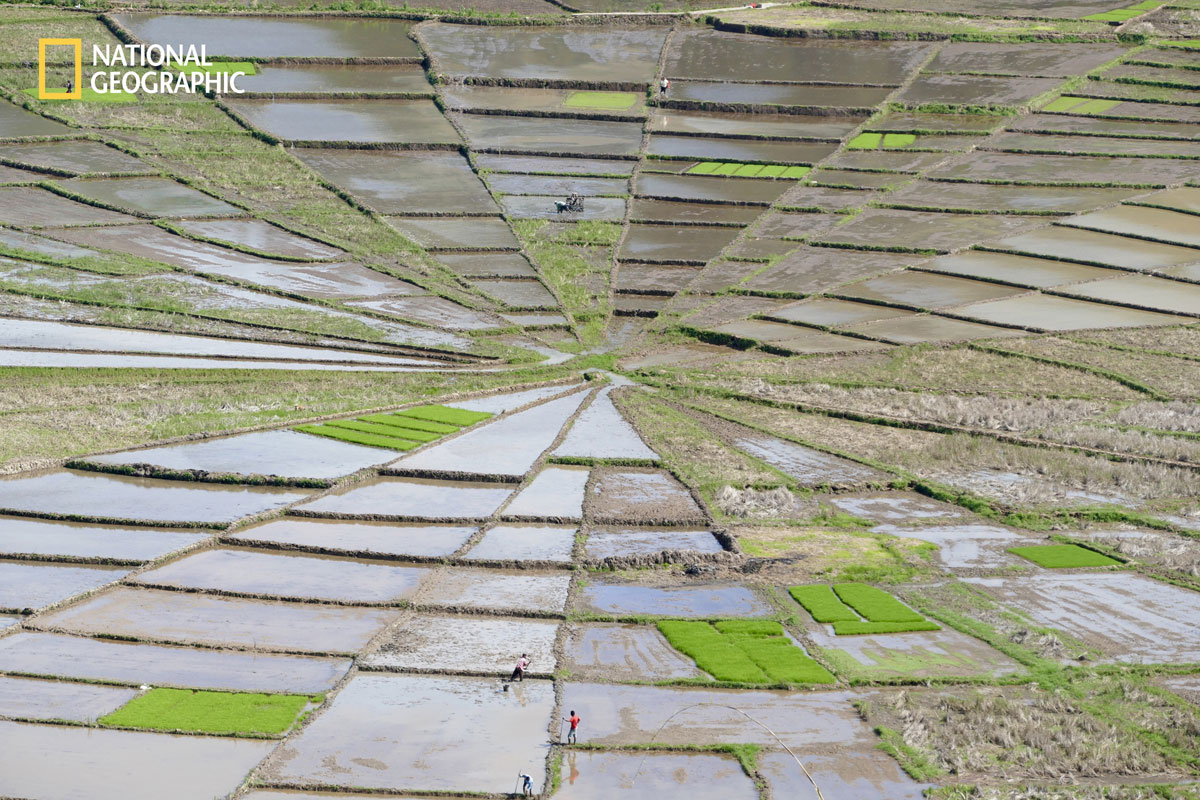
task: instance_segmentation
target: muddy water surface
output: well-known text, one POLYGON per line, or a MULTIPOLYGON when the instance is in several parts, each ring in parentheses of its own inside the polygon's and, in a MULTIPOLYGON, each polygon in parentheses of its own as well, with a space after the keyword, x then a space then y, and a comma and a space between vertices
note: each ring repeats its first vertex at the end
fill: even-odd
POLYGON ((750 84, 701 81, 672 81, 669 99, 701 102, 776 105, 789 106, 835 106, 872 107, 883 101, 892 90, 888 88, 832 86, 816 86, 758 83, 750 84))
POLYGON ((1079 282, 1114 277, 1115 273, 1111 270, 1059 261, 978 250, 967 250, 952 255, 940 257, 927 262, 923 266, 930 269, 985 279, 991 279, 1038 287, 1050 287, 1079 282))
POLYGON ((834 152, 837 148, 836 143, 815 142, 761 141, 694 136, 653 135, 646 151, 648 155, 675 158, 761 163, 792 164, 813 164, 834 152))
POLYGON ((923 208, 949 208, 979 210, 1030 212, 1039 211, 1078 212, 1113 204, 1141 192, 1135 189, 1113 189, 1097 187, 1019 186, 918 181, 897 191, 889 196, 889 202, 923 208))
POLYGON ((786 306, 770 313, 772 318, 815 325, 830 326, 906 316, 911 316, 913 312, 870 304, 858 303, 830 298, 817 298, 817 299, 786 306))
POLYGON ((387 634, 379 649, 361 658, 360 663, 372 669, 395 671, 420 671, 443 670, 471 674, 490 673, 507 677, 521 653, 527 654, 531 663, 526 675, 549 677, 557 668, 554 647, 559 623, 541 620, 451 615, 415 614, 406 618, 387 634))
POLYGON ((582 679, 644 681, 667 680, 678 678, 703 678, 708 676, 695 666, 693 661, 672 648, 653 625, 586 623, 572 630, 566 644, 566 666, 573 675, 582 679))
POLYGON ((572 387, 560 384, 510 392, 490 394, 475 398, 443 403, 449 407, 498 414, 514 410, 539 401, 545 400, 568 391, 572 387))
POLYGON ((84 723, 94 722, 98 718, 112 712, 139 694, 138 690, 134 689, 8 677, 0 677, 0 716, 12 718, 51 720, 66 720, 84 723))
POLYGON ((281 519, 245 528, 230 538, 233 544, 267 544, 285 548, 334 554, 400 557, 407 556, 425 558, 446 557, 458 550, 477 529, 473 526, 431 525, 406 525, 370 521, 350 522, 334 520, 286 517, 281 519))
POLYGON ((388 478, 379 478, 360 483, 300 506, 299 511, 360 517, 399 518, 439 520, 471 520, 488 518, 512 492, 512 486, 492 483, 459 483, 435 480, 388 478))
POLYGON ((912 105, 931 104, 998 106, 1022 104, 1061 85, 1062 81, 1055 78, 1013 78, 973 75, 922 74, 898 96, 898 100, 912 105))
POLYGON ((854 516, 881 522, 929 521, 964 516, 966 512, 961 507, 941 502, 913 493, 890 492, 883 494, 850 494, 829 497, 829 502, 841 510, 854 516))
POLYGON ((444 264, 457 274, 464 277, 536 277, 535 270, 524 256, 513 253, 458 254, 444 253, 439 255, 437 260, 444 264))
POLYGON ((589 97, 571 89, 558 89, 461 85, 450 85, 443 89, 442 97, 450 109, 472 108, 521 112, 525 111, 544 112, 569 112, 574 115, 598 114, 628 116, 646 116, 644 94, 629 92, 614 98, 611 107, 603 105, 588 105, 589 97))
POLYGON ((462 128, 474 148, 493 148, 505 151, 528 151, 556 154, 603 155, 631 155, 637 153, 641 143, 643 125, 639 122, 619 122, 600 120, 559 119, 454 113, 451 118, 462 128))
POLYGON ((649 293, 678 292, 688 285, 699 273, 700 269, 694 266, 683 266, 651 264, 624 263, 612 283, 615 290, 625 292, 645 292, 649 293))
POLYGON ((317 260, 331 259, 346 255, 342 250, 289 232, 261 220, 241 219, 237 220, 202 221, 187 221, 180 223, 180 227, 187 232, 201 237, 215 239, 273 254, 294 258, 317 260))
POLYGON ((936 557, 947 569, 997 569, 1008 566, 1029 566, 1020 557, 1007 552, 1008 548, 1038 543, 1006 529, 991 525, 973 524, 951 526, 939 525, 905 528, 892 525, 878 526, 874 531, 894 536, 918 539, 935 544, 940 548, 936 557))
POLYGON ((351 301, 349 305, 371 310, 382 314, 395 316, 457 331, 482 329, 499 327, 498 323, 492 318, 480 312, 472 311, 442 297, 394 297, 381 300, 359 301, 351 301))
MULTIPOLYGON (((923 314, 915 316, 847 326, 847 330, 899 344, 912 344, 924 342, 959 341, 1021 335, 1021 331, 923 314)), ((980 304, 971 308, 981 307, 989 304, 980 304)), ((995 301, 1000 304, 1010 301, 995 301)))
POLYGON ((482 540, 463 556, 465 561, 501 562, 505 561, 528 562, 545 562, 555 564, 570 564, 577 528, 568 527, 529 525, 500 525, 487 531, 482 540))
POLYGON ((136 173, 143 174, 157 171, 145 163, 114 148, 93 141, 65 141, 25 144, 11 144, 0 146, 0 158, 12 160, 29 166, 50 168, 77 173, 136 173))
POLYGON ((184 548, 208 538, 208 532, 185 532, 87 524, 16 517, 0 517, 0 554, 53 556, 96 559, 116 559, 136 561, 152 560, 175 550, 184 548))
POLYGON ((578 610, 587 613, 610 614, 616 616, 655 616, 701 618, 756 617, 772 614, 770 605, 748 587, 733 585, 659 587, 603 582, 596 580, 580 589, 577 604, 578 610))
POLYGON ((619 253, 620 259, 646 261, 686 261, 703 263, 717 256, 723 248, 737 236, 739 229, 734 228, 707 226, 657 225, 633 224, 629 228, 619 253))
POLYGON ((70 127, 25 110, 11 104, 6 103, 0 110, 0 135, 4 138, 13 138, 29 136, 50 136, 67 134, 71 132, 70 127))
POLYGON ((447 151, 419 152, 397 151, 356 151, 336 149, 305 149, 295 155, 331 182, 341 187, 381 213, 411 213, 418 211, 429 213, 493 213, 498 210, 484 186, 461 153, 447 151))
POLYGON ((724 549, 712 534, 705 530, 682 530, 671 528, 638 528, 618 530, 598 529, 588 534, 584 551, 587 558, 597 560, 609 558, 657 554, 666 551, 690 551, 706 553, 718 553, 724 549))
POLYGON ((426 584, 414 602, 423 606, 460 610, 495 612, 514 612, 534 615, 539 614, 561 615, 565 607, 570 578, 566 574, 533 572, 526 570, 508 572, 491 569, 463 568, 440 572, 426 584))
POLYGON ((637 162, 632 160, 613 160, 578 158, 559 158, 532 156, 479 154, 475 157, 480 168, 503 172, 545 174, 613 176, 621 175, 626 176, 631 175, 637 162))
MULTIPOLYGON (((1064 224, 1102 231, 1161 240, 1200 248, 1200 223, 1195 214, 1134 206, 1118 206, 1069 219, 1064 224)), ((1196 260, 1200 260, 1200 251, 1196 251, 1196 260)), ((1155 202, 1155 197, 1146 198, 1151 202, 1155 202)))
POLYGON ((0 561, 0 609, 21 613, 36 610, 119 580, 129 572, 129 568, 109 567, 82 567, 60 564, 17 561, 0 561))
POLYGON ((523 280, 484 279, 475 281, 474 286, 497 300, 506 307, 516 309, 557 309, 557 300, 539 281, 523 280))
POLYGON ((744 207, 703 203, 689 203, 637 198, 632 201, 631 216, 633 220, 653 222, 657 221, 686 223, 713 222, 721 222, 747 224, 754 221, 760 214, 763 209, 756 207, 744 207))
POLYGON ((949 276, 910 271, 900 271, 841 288, 839 294, 854 298, 887 302, 923 308, 936 308, 1005 297, 1025 293, 1023 289, 949 276))
POLYGON ((678 176, 662 174, 644 173, 638 176, 635 187, 638 196, 685 200, 703 200, 738 203, 768 204, 777 198, 793 184, 789 181, 768 179, 712 177, 704 176, 678 176))
MULTIPOLYGON (((928 785, 916 783, 901 770, 896 761, 878 749, 864 747, 851 750, 841 750, 835 754, 802 753, 801 760, 827 798, 852 798, 856 800, 921 800, 928 785)), ((785 752, 769 752, 758 756, 759 767, 773 791, 775 797, 802 798, 813 796, 812 783, 793 757, 785 752)))
POLYGON ((387 217, 389 224, 424 247, 434 249, 479 249, 492 248, 517 250, 520 246, 511 230, 501 217, 453 217, 439 218, 417 217, 387 217))
POLYGON ((0 189, 0 222, 18 226, 32 225, 39 226, 50 224, 62 226, 101 224, 112 224, 135 221, 133 217, 120 213, 77 202, 39 188, 31 187, 12 187, 0 189))
POLYGON ((624 198, 592 197, 587 200, 583 211, 559 213, 556 203, 564 198, 564 193, 553 195, 530 195, 526 196, 510 195, 504 196, 501 201, 506 213, 512 217, 520 219, 546 219, 561 220, 567 217, 573 221, 588 220, 601 220, 619 222, 624 219, 626 203, 624 198))
POLYGON ((757 800, 758 791, 733 757, 698 753, 666 753, 578 752, 568 751, 561 767, 562 789, 555 795, 566 800, 606 800, 617 795, 637 800, 686 795, 693 800, 757 800))
POLYGON ((605 468, 600 471, 585 503, 585 512, 594 520, 633 524, 684 524, 705 521, 704 514, 688 490, 665 470, 644 470, 613 468, 605 468))
POLYGON ((827 483, 858 483, 874 480, 882 480, 886 477, 877 471, 845 459, 805 447, 795 443, 762 434, 745 427, 731 425, 730 441, 737 447, 762 460, 806 485, 817 485, 827 483))
POLYGON ((1094 328, 1168 325, 1182 322, 1184 318, 1144 311, 1039 294, 966 306, 956 310, 960 314, 985 321, 1026 326, 1034 329, 1053 330, 1074 330, 1094 328))
POLYGON ((1010 215, 971 215, 908 211, 895 209, 867 209, 848 223, 838 226, 819 240, 868 247, 907 247, 947 251, 969 246, 983 239, 1002 236, 1043 225, 1042 221, 1010 215))
POLYGON ((155 216, 178 217, 209 216, 234 216, 244 212, 229 204, 177 182, 160 178, 121 178, 117 179, 78 179, 59 181, 60 185, 72 192, 117 207, 155 216))
POLYGON ((247 92, 278 93, 299 92, 360 93, 417 93, 434 91, 420 65, 402 66, 397 65, 335 64, 272 64, 258 66, 258 74, 241 78, 238 85, 247 92))
POLYGON ((930 177, 977 181, 984 180, 1043 183, 1080 184, 1111 183, 1166 184, 1179 182, 1194 174, 1194 166, 1185 160, 1128 158, 1092 156, 1040 155, 987 152, 975 152, 930 171, 930 177))
POLYGON ((600 392, 572 425, 565 439, 552 454, 561 457, 643 459, 658 460, 658 455, 646 445, 634 429, 624 418, 611 401, 611 390, 605 389, 600 392))
POLYGON ((562 466, 548 466, 542 470, 526 488, 522 490, 504 510, 504 517, 547 519, 576 520, 581 518, 585 489, 590 472, 587 467, 562 466))
POLYGON ((1130 304, 1183 314, 1200 315, 1200 286, 1147 276, 1128 276, 1069 287, 1069 292, 1093 299, 1130 304))
POLYGON ((456 143, 460 141, 458 134, 431 100, 421 99, 318 100, 300 99, 263 100, 249 99, 228 102, 230 107, 254 126, 284 140, 320 142, 393 143, 413 144, 456 143))

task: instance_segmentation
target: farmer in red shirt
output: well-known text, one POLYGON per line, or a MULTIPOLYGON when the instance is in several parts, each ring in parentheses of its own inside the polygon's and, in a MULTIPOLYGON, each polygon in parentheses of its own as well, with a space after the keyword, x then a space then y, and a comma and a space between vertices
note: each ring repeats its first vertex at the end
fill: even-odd
POLYGON ((577 728, 582 719, 576 714, 575 710, 571 710, 569 719, 570 727, 568 732, 567 741, 568 744, 577 743, 576 737, 577 733, 577 728))

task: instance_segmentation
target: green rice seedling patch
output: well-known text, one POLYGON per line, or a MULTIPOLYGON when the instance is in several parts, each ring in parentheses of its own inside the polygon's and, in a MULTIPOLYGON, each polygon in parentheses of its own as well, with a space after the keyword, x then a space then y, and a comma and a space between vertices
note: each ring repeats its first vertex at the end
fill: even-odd
POLYGON ((742 177, 752 177, 760 174, 765 165, 751 164, 747 164, 742 166, 733 173, 735 176, 742 177))
POLYGON ((390 413, 383 413, 363 416, 357 418, 363 421, 395 426, 432 433, 444 434, 458 432, 459 426, 436 422, 390 413))
POLYGON ((778 177, 782 175, 784 171, 789 168, 782 165, 767 165, 758 173, 758 177, 778 177))
POLYGON ((1082 18, 1086 20, 1109 22, 1123 22, 1134 17, 1157 8, 1163 4, 1162 0, 1143 0, 1145 1, 1130 6, 1086 16, 1082 18))
POLYGON ((587 91, 576 91, 570 95, 564 103, 564 107, 579 108, 590 108, 614 110, 621 110, 630 108, 636 103, 638 98, 637 94, 630 92, 587 91))
POLYGON ((1123 562, 1100 553, 1074 544, 1055 544, 1051 545, 1038 545, 1009 548, 1009 552, 1016 554, 1046 568, 1065 568, 1098 567, 1119 565, 1123 562))
POLYGON ((395 425, 357 420, 335 420, 325 424, 335 427, 347 429, 421 442, 429 442, 440 438, 441 434, 406 429, 395 425))
POLYGON ((485 412, 480 412, 454 408, 438 405, 426 405, 398 411, 397 414, 410 417, 464 427, 469 426, 490 418, 492 414, 485 412))
POLYGON ((816 622, 820 623, 855 622, 860 621, 859 616, 834 594, 832 587, 824 585, 791 586, 788 593, 807 610, 816 622))
POLYGON ((357 444, 404 451, 413 449, 420 444, 414 441, 388 436, 363 432, 329 425, 299 425, 294 430, 357 444))
POLYGON ((884 149, 900 149, 910 146, 916 142, 916 136, 912 134, 898 133, 890 133, 884 135, 882 145, 884 149))
POLYGON ((712 174, 717 175, 731 175, 743 165, 729 161, 728 163, 724 163, 714 170, 712 174))
POLYGON ((255 63, 247 61, 219 61, 206 64, 186 64, 172 63, 169 68, 174 71, 186 73, 192 73, 199 72, 207 74, 226 74, 238 72, 242 72, 248 75, 256 75, 257 71, 255 63))
POLYGON ((897 600, 889 593, 867 584, 855 583, 834 584, 834 591, 840 599, 866 619, 872 622, 893 622, 898 623, 924 621, 923 617, 897 600))
MULTIPOLYGON (((112 104, 119 103, 135 103, 139 101, 135 93, 113 92, 98 93, 89 86, 83 86, 81 90, 81 97, 78 101, 59 99, 47 99, 38 101, 46 103, 84 102, 112 104)), ((38 95, 38 88, 28 88, 23 90, 25 94, 36 99, 38 95)), ((47 87, 47 92, 56 93, 66 92, 66 87, 47 87)))
POLYGON ((717 169, 722 166, 720 162, 702 162, 690 168, 688 172, 692 174, 711 174, 717 169))
POLYGON ((810 172, 812 168, 805 166, 791 166, 793 167, 788 167, 778 176, 787 179, 798 179, 802 178, 810 172))
POLYGON ((685 621, 663 621, 658 624, 660 631, 676 649, 692 658, 700 668, 710 673, 718 680, 745 683, 831 683, 835 679, 825 668, 809 657, 786 636, 782 625, 774 621, 752 620, 729 620, 715 623, 685 621))
POLYGON ((806 166, 767 165, 737 162, 703 162, 686 170, 686 174, 695 174, 762 178, 766 177, 792 179, 801 178, 812 169, 806 166))
POLYGON ((1077 114, 1095 114, 1102 113, 1118 105, 1120 101, 1067 96, 1061 96, 1040 109, 1046 112, 1069 112, 1077 114))
POLYGON ((866 150, 875 149, 879 147, 883 139, 883 134, 877 133, 862 133, 849 141, 847 145, 847 149, 862 149, 866 150))
POLYGON ((833 623, 834 631, 836 635, 868 635, 892 633, 940 630, 940 625, 926 620, 901 622, 846 621, 833 623))
POLYGON ((224 735, 249 735, 272 736, 284 733, 293 726, 310 703, 319 702, 323 698, 300 695, 243 693, 155 688, 133 699, 117 710, 99 720, 102 725, 156 730, 183 731, 224 735))

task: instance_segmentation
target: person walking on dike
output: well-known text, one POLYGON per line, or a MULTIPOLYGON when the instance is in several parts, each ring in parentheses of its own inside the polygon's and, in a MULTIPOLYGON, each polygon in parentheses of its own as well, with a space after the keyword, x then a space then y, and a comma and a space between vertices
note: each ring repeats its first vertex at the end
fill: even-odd
POLYGON ((577 715, 575 710, 571 710, 569 720, 568 719, 570 725, 567 738, 567 744, 573 744, 577 743, 577 731, 581 718, 577 715))
POLYGON ((667 94, 670 87, 670 82, 668 78, 664 77, 660 83, 660 96, 665 97, 667 94))
POLYGON ((530 664, 530 660, 524 652, 517 662, 511 677, 510 678, 510 682, 519 681, 523 682, 524 674, 530 664))
POLYGON ((533 787, 532 776, 527 773, 520 773, 518 778, 522 779, 522 794, 525 796, 533 796, 533 787))

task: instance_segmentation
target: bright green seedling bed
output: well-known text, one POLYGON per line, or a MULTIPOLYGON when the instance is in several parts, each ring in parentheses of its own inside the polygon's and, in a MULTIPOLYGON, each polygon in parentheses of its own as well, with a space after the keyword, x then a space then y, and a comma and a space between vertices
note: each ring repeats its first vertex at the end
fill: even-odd
POLYGON ((407 409, 397 412, 397 414, 424 420, 464 427, 475 424, 491 417, 490 413, 451 408, 439 405, 429 405, 407 409))
POLYGON ((407 416, 386 413, 362 416, 357 418, 363 421, 395 426, 433 433, 444 434, 459 431, 459 426, 429 421, 407 416))
POLYGON ((1069 112, 1075 114, 1096 114, 1105 112, 1118 105, 1120 101, 1097 99, 1069 96, 1061 96, 1039 110, 1047 112, 1069 112))
POLYGON ((563 105, 572 108, 591 108, 615 110, 621 110, 630 108, 637 102, 638 94, 630 92, 583 91, 576 91, 567 98, 563 105))
POLYGON ((860 134, 848 142, 847 149, 858 150, 891 149, 902 149, 913 145, 916 141, 916 136, 912 134, 895 134, 891 133, 885 134, 868 132, 860 134))
POLYGON ((688 169, 687 174, 730 176, 737 177, 767 177, 787 179, 798 179, 803 177, 811 171, 810 167, 802 166, 767 165, 735 162, 701 162, 688 169))
POLYGON ((339 420, 318 424, 297 426, 295 430, 364 445, 407 451, 425 443, 433 442, 445 435, 494 416, 486 412, 477 412, 435 405, 403 410, 394 414, 373 414, 349 420, 339 420))
POLYGON ((293 726, 310 703, 320 703, 322 696, 244 693, 155 688, 133 699, 114 712, 100 719, 100 723, 108 726, 230 735, 273 736, 284 733, 293 726))
POLYGON ((1123 22, 1139 15, 1155 9, 1164 4, 1162 0, 1143 0, 1145 1, 1126 7, 1082 17, 1086 20, 1110 22, 1123 22))
POLYGON ((1100 553, 1074 544, 1055 544, 1051 545, 1038 545, 1010 548, 1009 552, 1016 554, 1046 568, 1065 568, 1098 567, 1119 565, 1123 562, 1100 553))
POLYGON ((687 621, 663 621, 658 623, 659 629, 674 648, 692 658, 700 668, 722 681, 752 684, 801 683, 831 683, 835 680, 830 673, 791 642, 778 622, 751 620, 731 620, 714 623, 687 621))
POLYGON ((408 430, 389 425, 353 420, 338 420, 324 423, 329 426, 404 439, 424 443, 438 439, 442 435, 432 433, 408 430))
POLYGON ((816 622, 832 624, 836 635, 858 635, 940 630, 940 626, 928 620, 899 601, 887 592, 865 584, 848 583, 831 586, 815 585, 790 587, 789 591, 793 598, 807 610, 816 622))
POLYGON ((388 436, 362 432, 328 425, 300 425, 295 430, 357 444, 405 451, 413 449, 420 445, 419 442, 388 436))

